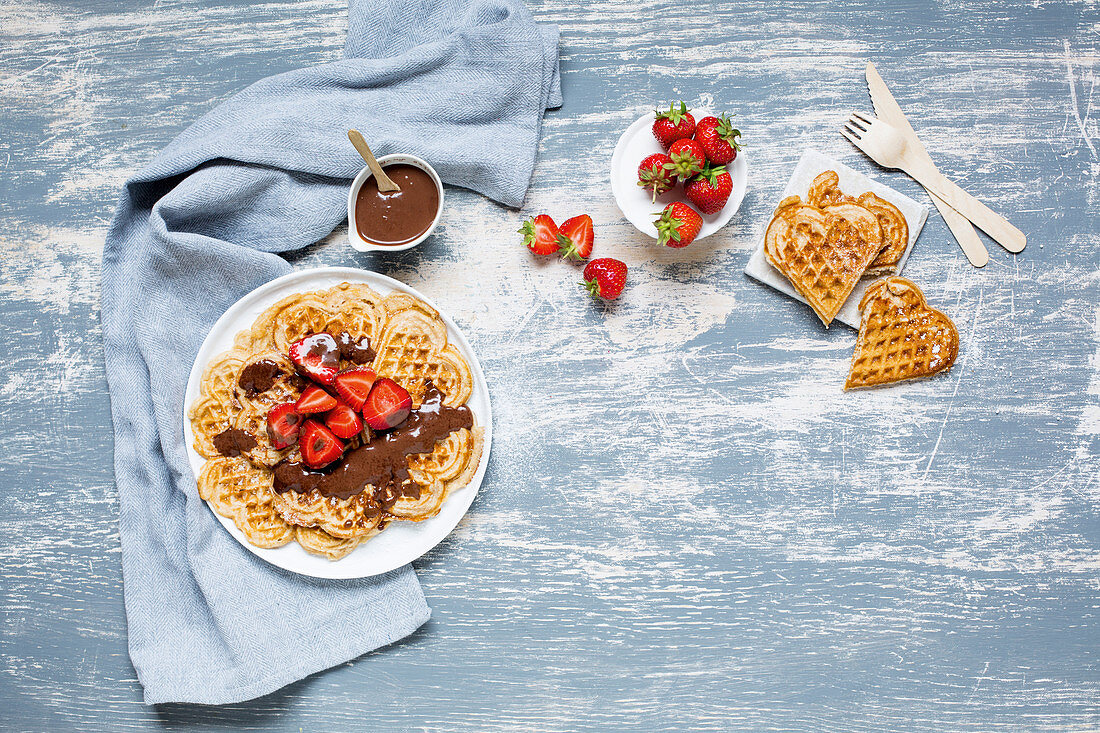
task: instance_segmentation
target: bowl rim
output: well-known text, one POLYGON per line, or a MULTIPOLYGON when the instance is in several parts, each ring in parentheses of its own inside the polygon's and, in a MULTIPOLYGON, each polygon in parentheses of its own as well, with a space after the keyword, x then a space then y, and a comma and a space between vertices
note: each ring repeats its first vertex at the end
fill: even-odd
POLYGON ((392 153, 377 158, 380 165, 384 167, 388 164, 404 163, 414 165, 429 174, 437 189, 439 204, 436 214, 431 224, 422 234, 412 241, 399 245, 381 245, 369 242, 361 237, 355 224, 355 206, 359 192, 364 184, 373 174, 369 166, 365 165, 355 177, 349 189, 347 204, 348 228, 348 241, 352 248, 361 252, 376 251, 395 252, 407 250, 417 246, 432 234, 440 221, 444 202, 444 187, 438 174, 430 164, 417 156, 407 153, 392 153))

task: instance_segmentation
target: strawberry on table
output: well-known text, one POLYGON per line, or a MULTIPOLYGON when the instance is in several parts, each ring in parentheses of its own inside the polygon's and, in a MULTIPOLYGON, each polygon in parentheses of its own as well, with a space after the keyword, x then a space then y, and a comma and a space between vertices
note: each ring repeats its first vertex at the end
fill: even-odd
POLYGON ((335 397, 316 385, 310 385, 304 390, 294 406, 294 411, 300 415, 308 415, 326 412, 336 407, 338 403, 335 397))
POLYGON ((591 217, 587 213, 567 219, 560 227, 559 241, 563 258, 578 260, 585 259, 591 254, 594 240, 593 225, 591 217))
POLYGON ((535 217, 526 221, 518 231, 524 236, 523 242, 534 254, 547 255, 560 251, 560 232, 558 227, 550 216, 545 214, 540 214, 535 217))
POLYGON ((376 374, 371 368, 359 367, 341 372, 335 377, 334 386, 341 399, 355 410, 361 410, 376 379, 376 374))
POLYGON ((299 442, 299 446, 303 460, 310 468, 319 469, 328 465, 342 456, 345 448, 345 444, 327 428, 314 420, 307 420, 302 427, 299 442))
POLYGON ((672 161, 670 157, 662 153, 655 153, 642 160, 638 170, 638 185, 653 194, 651 200, 655 202, 656 197, 672 189, 676 182, 675 174, 671 171, 672 161))
POLYGON ((725 165, 731 163, 735 158, 740 145, 737 139, 741 135, 740 131, 732 127, 731 120, 723 113, 720 117, 707 116, 700 120, 696 127, 695 140, 699 142, 703 149, 709 162, 715 165, 725 165))
POLYGON ((613 258, 599 258, 591 261, 587 264, 583 272, 584 281, 581 283, 593 297, 597 297, 607 300, 616 299, 624 289, 627 273, 627 265, 621 261, 613 258))
POLYGON ((352 407, 346 404, 339 404, 331 410, 325 418, 325 425, 336 436, 343 439, 349 439, 359 434, 363 427, 361 419, 352 407))
POLYGON ((675 102, 671 103, 668 112, 655 111, 656 119, 652 127, 653 134, 660 144, 667 150, 675 142, 679 140, 692 137, 696 127, 694 118, 690 113, 685 103, 681 100, 678 110, 675 102))
POLYGON ((721 166, 714 167, 707 165, 703 171, 689 182, 685 187, 685 194, 689 201, 697 207, 703 214, 710 215, 717 213, 724 207, 731 194, 733 185, 731 175, 721 166))
POLYGON ((272 445, 277 449, 282 449, 288 447, 297 441, 303 417, 294 411, 295 403, 282 403, 272 408, 268 415, 268 432, 272 445))
POLYGON ((672 202, 658 216, 655 222, 658 233, 658 240, 660 244, 676 248, 685 247, 692 243, 700 231, 702 224, 702 219, 698 212, 682 202, 672 202))
POLYGON ((684 182, 702 170, 706 162, 706 155, 701 146, 696 140, 686 139, 674 142, 669 151, 672 166, 669 170, 684 182))

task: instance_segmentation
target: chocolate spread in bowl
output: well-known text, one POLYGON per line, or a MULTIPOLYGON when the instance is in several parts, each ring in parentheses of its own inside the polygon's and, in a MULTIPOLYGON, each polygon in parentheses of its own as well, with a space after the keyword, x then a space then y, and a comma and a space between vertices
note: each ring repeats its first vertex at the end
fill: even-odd
POLYGON ((401 495, 419 497, 419 487, 413 483, 405 487, 408 477, 407 456, 431 452, 438 441, 443 440, 453 431, 473 427, 472 414, 466 405, 455 408, 442 405, 444 395, 428 381, 422 405, 413 410, 405 422, 393 429, 377 435, 372 441, 349 452, 332 467, 320 470, 310 469, 302 463, 285 459, 275 466, 273 487, 276 492, 292 491, 305 493, 315 489, 324 496, 347 499, 363 491, 367 485, 373 486, 376 499, 385 507, 391 506, 401 495))
POLYGON ((355 226, 360 236, 368 243, 385 246, 397 246, 414 241, 428 229, 434 221, 440 205, 438 189, 432 177, 425 171, 413 165, 400 163, 384 166, 385 173, 401 188, 397 192, 381 193, 373 176, 365 180, 357 195, 355 209, 355 226))

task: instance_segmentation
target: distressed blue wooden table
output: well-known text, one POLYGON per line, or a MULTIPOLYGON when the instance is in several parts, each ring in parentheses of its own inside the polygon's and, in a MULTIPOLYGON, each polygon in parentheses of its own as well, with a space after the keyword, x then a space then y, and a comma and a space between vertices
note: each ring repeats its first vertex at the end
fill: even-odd
POLYGON ((257 78, 340 56, 346 15, 344 2, 89 2, 77 8, 30 0, 0 5, 0 315, 4 358, 0 474, 6 510, 0 525, 0 728, 6 730, 524 730, 689 729, 940 731, 1096 730, 1100 725, 1100 517, 1100 310, 1100 140, 1094 107, 1100 14, 1091 2, 681 3, 668 0, 535 1, 536 15, 561 26, 564 108, 548 115, 534 184, 524 212, 504 210, 466 191, 449 191, 443 230, 417 251, 381 257, 354 254, 334 235, 298 258, 297 265, 342 264, 378 270, 417 286, 455 316, 480 354, 493 395, 497 434, 483 491, 455 534, 416 565, 435 615, 408 640, 249 703, 225 708, 145 706, 127 654, 111 452, 112 442, 97 311, 99 258, 105 230, 123 181, 202 112, 257 78), (990 242, 991 264, 971 269, 934 209, 906 270, 962 332, 962 356, 946 377, 868 393, 840 391, 855 333, 839 326, 825 333, 809 310, 745 278, 740 272, 801 151, 816 147, 926 203, 909 178, 875 168, 836 133, 849 110, 871 110, 861 71, 873 59, 943 170, 1027 231, 1029 248, 1013 257, 990 242), (684 250, 658 250, 620 217, 609 195, 608 162, 619 131, 653 104, 676 97, 736 112, 750 164, 750 192, 738 216, 719 234, 684 250), (588 210, 596 220, 597 252, 628 261, 631 281, 621 303, 603 310, 582 298, 575 267, 532 259, 513 234, 523 216, 545 210, 560 218, 588 210))

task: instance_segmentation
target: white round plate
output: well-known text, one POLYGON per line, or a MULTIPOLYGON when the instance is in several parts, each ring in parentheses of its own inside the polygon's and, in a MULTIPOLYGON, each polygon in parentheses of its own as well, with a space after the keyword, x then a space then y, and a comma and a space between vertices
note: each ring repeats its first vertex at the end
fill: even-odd
MULTIPOLYGON (((687 201, 681 185, 660 196, 653 202, 650 194, 638 185, 637 170, 642 160, 650 154, 665 152, 651 132, 656 113, 650 112, 632 123, 620 137, 613 154, 611 164, 611 186, 616 203, 623 214, 637 229, 655 239, 658 235, 653 221, 664 207, 677 200, 687 201)), ((733 190, 724 208, 712 215, 703 215, 703 225, 695 240, 700 240, 722 228, 740 207, 747 188, 747 165, 745 153, 742 149, 727 168, 732 178, 733 190)), ((706 110, 693 110, 693 115, 697 120, 712 114, 706 110)))
MULTIPOLYGON (((268 562, 290 571, 320 578, 349 579, 378 575, 402 566, 422 556, 446 537, 465 514, 475 497, 485 474, 492 441, 492 421, 489 395, 485 378, 477 358, 464 336, 448 315, 439 312, 448 329, 448 339, 468 362, 473 376, 473 389, 468 404, 476 424, 484 428, 484 445, 478 470, 468 486, 449 495, 438 515, 422 522, 393 522, 384 530, 337 562, 309 553, 295 541, 276 549, 263 549, 250 544, 232 521, 211 510, 225 528, 249 551, 268 562)), ((184 402, 183 427, 190 464, 196 480, 206 460, 193 449, 193 433, 186 412, 199 394, 201 376, 211 359, 230 348, 237 332, 250 326, 262 311, 279 300, 294 293, 326 288, 344 282, 365 283, 383 295, 396 290, 414 295, 439 310, 429 299, 409 286, 383 275, 353 268, 328 267, 292 273, 267 283, 241 298, 218 319, 200 348, 188 380, 184 402)))

